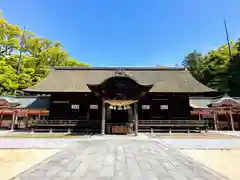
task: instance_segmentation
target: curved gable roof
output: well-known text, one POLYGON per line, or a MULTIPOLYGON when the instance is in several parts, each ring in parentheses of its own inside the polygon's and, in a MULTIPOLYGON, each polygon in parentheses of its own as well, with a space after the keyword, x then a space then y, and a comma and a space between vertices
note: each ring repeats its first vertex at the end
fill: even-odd
POLYGON ((228 94, 224 94, 221 98, 219 98, 212 100, 211 105, 212 106, 223 106, 236 105, 240 105, 240 101, 235 98, 230 97, 228 94))
POLYGON ((183 68, 102 68, 80 67, 57 67, 51 71, 47 77, 37 84, 35 86, 25 89, 25 91, 34 92, 91 92, 86 84, 99 84, 105 79, 115 76, 115 73, 119 71, 119 69, 123 70, 126 75, 136 80, 139 84, 144 85, 154 85, 150 92, 209 92, 216 91, 212 89, 205 86, 199 82, 193 77, 189 71, 183 68))

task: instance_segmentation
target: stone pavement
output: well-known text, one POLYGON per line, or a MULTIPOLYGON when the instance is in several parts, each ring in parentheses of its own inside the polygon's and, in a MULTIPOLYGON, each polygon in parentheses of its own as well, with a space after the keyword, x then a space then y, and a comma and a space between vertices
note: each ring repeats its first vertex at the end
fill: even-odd
POLYGON ((240 139, 161 139, 161 142, 172 146, 178 149, 240 149, 240 139))
POLYGON ((240 137, 240 131, 209 131, 209 132, 217 134, 229 135, 233 136, 240 137))
POLYGON ((37 138, 1 138, 0 141, 0 149, 29 149, 29 148, 33 149, 37 149, 41 148, 46 149, 61 149, 66 147, 75 142, 79 140, 80 139, 53 139, 47 138, 43 139, 37 138))
POLYGON ((201 164, 196 162, 173 147, 165 145, 163 142, 155 140, 141 140, 125 138, 113 139, 106 139, 102 138, 96 139, 93 139, 86 140, 79 140, 65 148, 61 151, 50 158, 31 168, 11 180, 80 180, 78 179, 85 180, 226 180, 226 178, 212 170, 201 164))
POLYGON ((0 130, 0 136, 3 136, 11 132, 10 130, 0 130))

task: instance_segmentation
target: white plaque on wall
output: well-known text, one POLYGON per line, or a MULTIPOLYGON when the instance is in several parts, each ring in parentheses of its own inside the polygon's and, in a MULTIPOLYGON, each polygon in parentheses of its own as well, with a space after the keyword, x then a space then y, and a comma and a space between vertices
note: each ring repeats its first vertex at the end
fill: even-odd
POLYGON ((150 109, 150 105, 142 105, 142 109, 145 110, 146 110, 150 109))
POLYGON ((77 104, 72 104, 71 107, 71 109, 79 109, 79 105, 77 104))
POLYGON ((98 105, 92 104, 91 106, 90 104, 90 109, 98 109, 98 105))
POLYGON ((168 105, 160 105, 160 109, 163 110, 168 110, 168 105))

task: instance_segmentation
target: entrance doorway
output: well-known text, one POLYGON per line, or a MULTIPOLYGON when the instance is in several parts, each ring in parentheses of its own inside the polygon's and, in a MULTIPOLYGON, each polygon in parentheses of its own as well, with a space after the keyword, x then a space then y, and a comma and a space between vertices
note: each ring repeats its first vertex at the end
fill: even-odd
POLYGON ((132 124, 132 117, 131 119, 132 112, 131 114, 132 109, 129 105, 128 108, 124 107, 124 108, 115 107, 111 107, 111 104, 107 109, 107 116, 106 129, 106 133, 111 134, 127 134, 132 132, 133 125, 132 124))
POLYGON ((133 131, 133 103, 137 102, 134 100, 106 100, 105 103, 107 104, 106 113, 106 120, 107 118, 106 127, 106 133, 113 134, 125 134, 132 133, 133 131))
POLYGON ((126 109, 119 110, 111 109, 111 116, 109 121, 112 123, 127 123, 128 121, 128 110, 126 109))

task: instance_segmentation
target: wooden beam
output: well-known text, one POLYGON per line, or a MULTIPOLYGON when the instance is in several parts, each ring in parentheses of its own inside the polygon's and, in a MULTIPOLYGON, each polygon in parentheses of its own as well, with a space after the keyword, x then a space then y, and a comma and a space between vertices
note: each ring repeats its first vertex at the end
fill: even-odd
POLYGON ((238 128, 240 128, 240 113, 238 114, 237 115, 238 128))
POLYGON ((217 130, 218 130, 217 123, 217 115, 215 111, 213 111, 213 115, 214 125, 214 129, 217 130))
POLYGON ((15 130, 14 129, 15 119, 16 113, 12 113, 12 117, 11 126, 11 131, 15 130))
POLYGON ((2 127, 3 116, 2 112, 1 115, 0 121, 2 121, 0 123, 0 127, 2 127))
POLYGON ((230 108, 229 113, 231 124, 232 131, 235 131, 234 126, 234 122, 232 112, 230 108))
POLYGON ((105 121, 106 115, 106 106, 103 98, 102 103, 102 114, 101 129, 101 134, 104 135, 105 133, 105 129, 106 119, 105 121))
POLYGON ((201 120, 201 116, 200 112, 198 112, 199 118, 199 120, 201 120))
POLYGON ((134 104, 134 110, 135 124, 135 135, 138 135, 138 105, 136 101, 134 104))

